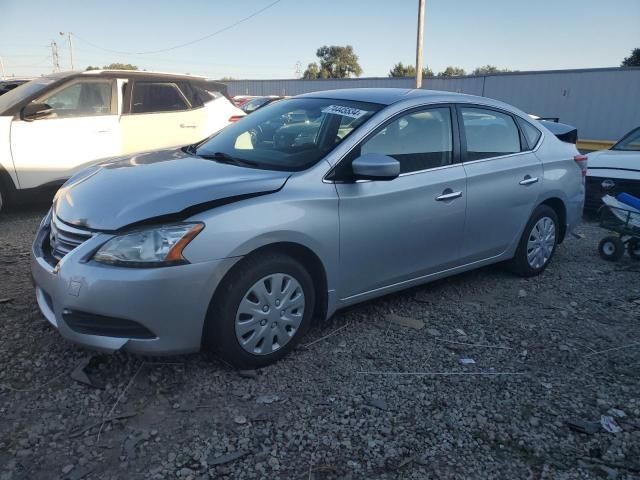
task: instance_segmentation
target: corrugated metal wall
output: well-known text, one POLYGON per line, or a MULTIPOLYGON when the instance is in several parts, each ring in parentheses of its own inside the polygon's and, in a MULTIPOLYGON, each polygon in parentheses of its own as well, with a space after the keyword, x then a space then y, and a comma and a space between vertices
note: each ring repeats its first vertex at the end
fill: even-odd
MULTIPOLYGON (((547 117, 559 117, 561 121, 578 127, 580 138, 592 140, 616 140, 633 128, 640 126, 640 68, 604 68, 596 69, 531 72, 517 72, 506 74, 449 78, 428 78, 423 83, 423 88, 481 95, 505 101, 527 112, 547 117)), ((335 80, 238 80, 226 82, 231 95, 295 95, 314 91, 347 88, 382 87, 412 88, 415 81, 411 78, 389 78, 385 77, 335 80)))

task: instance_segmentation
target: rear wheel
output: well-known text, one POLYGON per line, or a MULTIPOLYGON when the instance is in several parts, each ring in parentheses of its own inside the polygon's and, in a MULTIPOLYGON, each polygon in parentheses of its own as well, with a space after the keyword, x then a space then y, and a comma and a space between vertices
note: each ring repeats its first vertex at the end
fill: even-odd
POLYGON ((630 257, 636 260, 640 260, 640 239, 636 238, 632 238, 628 241, 627 246, 627 251, 630 257))
POLYGON ((624 244, 620 238, 616 236, 608 236, 603 238, 599 244, 598 250, 600 255, 604 260, 611 261, 618 261, 623 257, 624 253, 624 244))
POLYGON ((303 266, 291 257, 281 254, 270 254, 247 259, 230 273, 220 286, 209 311, 204 337, 206 345, 216 352, 227 362, 238 368, 256 368, 268 365, 280 359, 293 349, 310 324, 314 309, 316 296, 311 276, 303 266))
POLYGON ((519 275, 526 277, 538 275, 544 271, 553 257, 557 245, 559 228, 559 223, 557 215, 553 209, 547 205, 540 205, 535 210, 526 226, 517 248, 516 253, 510 263, 510 267, 513 272, 519 275))

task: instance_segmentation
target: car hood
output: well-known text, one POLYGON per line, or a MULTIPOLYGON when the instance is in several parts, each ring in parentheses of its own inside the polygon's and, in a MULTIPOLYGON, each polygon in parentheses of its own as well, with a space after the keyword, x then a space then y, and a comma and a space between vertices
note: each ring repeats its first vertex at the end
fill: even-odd
POLYGON ((59 219, 69 224, 101 231, 114 231, 130 225, 153 219, 161 220, 179 217, 185 218, 199 211, 252 196, 274 192, 282 188, 290 173, 255 169, 224 164, 190 155, 181 150, 164 150, 104 162, 88 168, 71 178, 58 192, 54 200, 54 212, 59 219))
POLYGON ((613 169, 620 168, 640 170, 640 151, 605 150, 591 153, 587 155, 589 159, 588 163, 588 167, 605 168, 609 168, 613 169))

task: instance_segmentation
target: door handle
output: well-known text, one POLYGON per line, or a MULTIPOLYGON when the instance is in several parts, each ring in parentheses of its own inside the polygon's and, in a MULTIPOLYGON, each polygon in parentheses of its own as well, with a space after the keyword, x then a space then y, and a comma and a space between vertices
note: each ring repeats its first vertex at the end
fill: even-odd
POLYGON ((449 189, 448 189, 442 194, 438 196, 437 196, 435 200, 438 201, 444 201, 451 200, 462 197, 462 192, 458 191, 459 192, 454 192, 449 189))
POLYGON ((180 126, 182 128, 196 128, 197 125, 195 124, 187 124, 181 123, 180 126))
POLYGON ((104 129, 106 130, 98 130, 97 133, 109 133, 112 131, 108 129, 104 129))
POLYGON ((525 186, 533 184, 538 182, 539 181, 538 177, 531 177, 528 175, 526 175, 524 179, 519 182, 519 184, 525 186))

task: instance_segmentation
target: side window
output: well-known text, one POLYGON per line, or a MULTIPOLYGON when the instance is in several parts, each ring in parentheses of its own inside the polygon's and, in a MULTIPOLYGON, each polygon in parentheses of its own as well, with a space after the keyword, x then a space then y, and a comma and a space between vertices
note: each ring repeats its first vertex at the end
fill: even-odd
POLYGON ((529 149, 533 149, 538 142, 542 134, 538 129, 526 121, 519 118, 518 122, 528 143, 529 149))
POLYGON ((413 172, 443 166, 450 165, 453 160, 451 116, 450 108, 433 108, 427 110, 416 112, 401 116, 385 126, 372 137, 363 143, 360 148, 360 154, 373 153, 391 156, 400 162, 401 168, 401 173, 413 172))
POLYGON ((467 161, 470 161, 516 153, 521 151, 520 137, 518 128, 514 120, 510 115, 487 109, 466 107, 461 108, 467 147, 467 161))
POLYGON ((189 105, 184 95, 175 83, 167 82, 155 82, 135 81, 133 88, 131 103, 131 113, 146 113, 167 112, 185 110, 189 109, 189 105))
POLYGON ((36 101, 38 103, 44 103, 48 105, 52 108, 52 114, 45 118, 65 118, 107 115, 112 113, 112 81, 82 81, 74 83, 45 97, 36 101))

